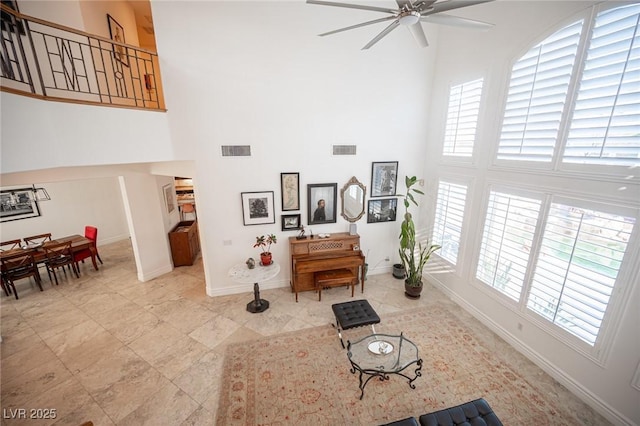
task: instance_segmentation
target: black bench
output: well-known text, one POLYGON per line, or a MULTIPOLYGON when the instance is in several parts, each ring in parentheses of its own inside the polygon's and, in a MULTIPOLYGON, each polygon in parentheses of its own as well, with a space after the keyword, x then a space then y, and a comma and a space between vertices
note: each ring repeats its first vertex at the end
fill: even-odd
POLYGON ((486 400, 482 398, 459 405, 419 416, 419 424, 414 417, 407 418, 383 425, 384 426, 447 426, 466 425, 489 426, 502 426, 501 422, 493 411, 486 400))
POLYGON ((335 304, 332 305, 332 309, 336 319, 336 324, 334 325, 337 329, 339 338, 343 348, 345 348, 341 331, 353 328, 371 325, 373 334, 375 334, 374 324, 380 323, 380 318, 368 301, 363 299, 364 300, 358 300, 335 304))

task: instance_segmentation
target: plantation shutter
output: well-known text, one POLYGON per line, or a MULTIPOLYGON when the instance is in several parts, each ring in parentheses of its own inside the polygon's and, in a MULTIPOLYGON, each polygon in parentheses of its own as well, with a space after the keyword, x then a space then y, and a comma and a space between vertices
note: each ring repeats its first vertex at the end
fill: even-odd
POLYGON ((558 136, 559 128, 579 42, 583 21, 579 21, 557 32, 530 50, 519 60, 513 66, 498 151, 497 159, 551 162, 558 136))
POLYGON ((640 164, 640 33, 639 29, 640 5, 636 4, 602 12, 597 16, 587 56, 564 154, 563 161, 570 163, 618 165, 627 166, 640 164))
POLYGON ((476 132, 483 82, 483 78, 473 81, 454 86, 450 90, 449 103, 446 124, 443 151, 444 155, 460 156, 471 157, 475 141, 476 132))
POLYGON ((457 262, 466 198, 467 189, 466 186, 440 181, 438 189, 434 227, 432 237, 432 242, 442 247, 438 253, 438 255, 455 265, 457 262))
POLYGON ((491 191, 484 228, 476 276, 480 280, 514 300, 519 301, 525 275, 527 268, 541 202, 537 200, 491 191))
POLYGON ((595 343, 606 308, 623 259, 634 223, 633 219, 555 203, 551 206, 544 233, 539 256, 527 302, 528 308, 592 345, 595 343))

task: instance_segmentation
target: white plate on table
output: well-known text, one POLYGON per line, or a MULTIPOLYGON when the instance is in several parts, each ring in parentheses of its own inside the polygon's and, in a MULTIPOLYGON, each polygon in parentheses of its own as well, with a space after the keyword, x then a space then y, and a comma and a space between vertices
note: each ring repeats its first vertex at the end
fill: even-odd
POLYGON ((373 353, 379 355, 386 355, 392 352, 394 348, 392 344, 389 342, 381 340, 376 340, 368 344, 368 350, 373 353))

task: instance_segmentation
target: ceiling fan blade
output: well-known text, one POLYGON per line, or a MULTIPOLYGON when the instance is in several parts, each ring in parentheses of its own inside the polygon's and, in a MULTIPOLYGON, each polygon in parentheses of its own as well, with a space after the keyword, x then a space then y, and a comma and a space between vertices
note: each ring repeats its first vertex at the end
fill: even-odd
POLYGON ((495 0, 450 0, 443 2, 437 2, 432 5, 432 9, 421 13, 423 17, 426 16, 438 13, 475 5, 490 2, 495 0))
POLYGON ((356 9, 388 13, 394 14, 399 12, 397 10, 372 6, 360 5, 353 4, 332 2, 320 0, 307 0, 306 3, 311 4, 340 7, 356 9))
POLYGON ((368 49, 371 47, 392 31, 399 26, 400 22, 399 19, 397 19, 394 21, 373 39, 368 43, 361 49, 364 50, 368 49))
POLYGON ((387 17, 369 21, 351 26, 331 31, 324 33, 318 35, 320 36, 325 36, 353 29, 365 26, 382 22, 394 19, 396 19, 396 17, 392 15, 387 17))
POLYGON ((408 28, 411 32, 416 41, 419 45, 421 47, 428 47, 428 42, 426 38, 426 36, 420 22, 408 26, 408 28))
POLYGON ((486 30, 491 28, 495 25, 485 22, 444 14, 438 14, 434 15, 430 15, 421 18, 421 22, 427 22, 436 24, 440 24, 452 26, 474 29, 486 30))

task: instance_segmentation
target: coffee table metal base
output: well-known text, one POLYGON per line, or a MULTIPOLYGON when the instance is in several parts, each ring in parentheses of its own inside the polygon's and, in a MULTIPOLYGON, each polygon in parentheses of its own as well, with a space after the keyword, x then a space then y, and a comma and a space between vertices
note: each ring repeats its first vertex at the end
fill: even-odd
POLYGON ((410 389, 415 389, 414 381, 422 375, 421 371, 423 362, 418 353, 418 349, 413 342, 401 335, 373 334, 353 343, 348 340, 347 353, 351 366, 350 373, 359 373, 359 387, 361 391, 360 400, 364 395, 364 389, 370 380, 377 377, 381 381, 388 380, 392 374, 401 376, 408 379, 410 389))
POLYGON ((402 376, 406 378, 411 389, 415 389, 416 387, 413 383, 417 378, 421 376, 421 371, 423 362, 421 358, 413 362, 416 366, 413 377, 407 375, 402 372, 388 372, 372 370, 362 370, 352 362, 352 367, 349 371, 354 375, 358 370, 359 374, 359 388, 361 391, 360 400, 363 400, 364 388, 368 382, 375 377, 378 377, 380 381, 389 380, 390 375, 393 374, 402 376), (364 375, 369 376, 365 379, 362 379, 364 375))

